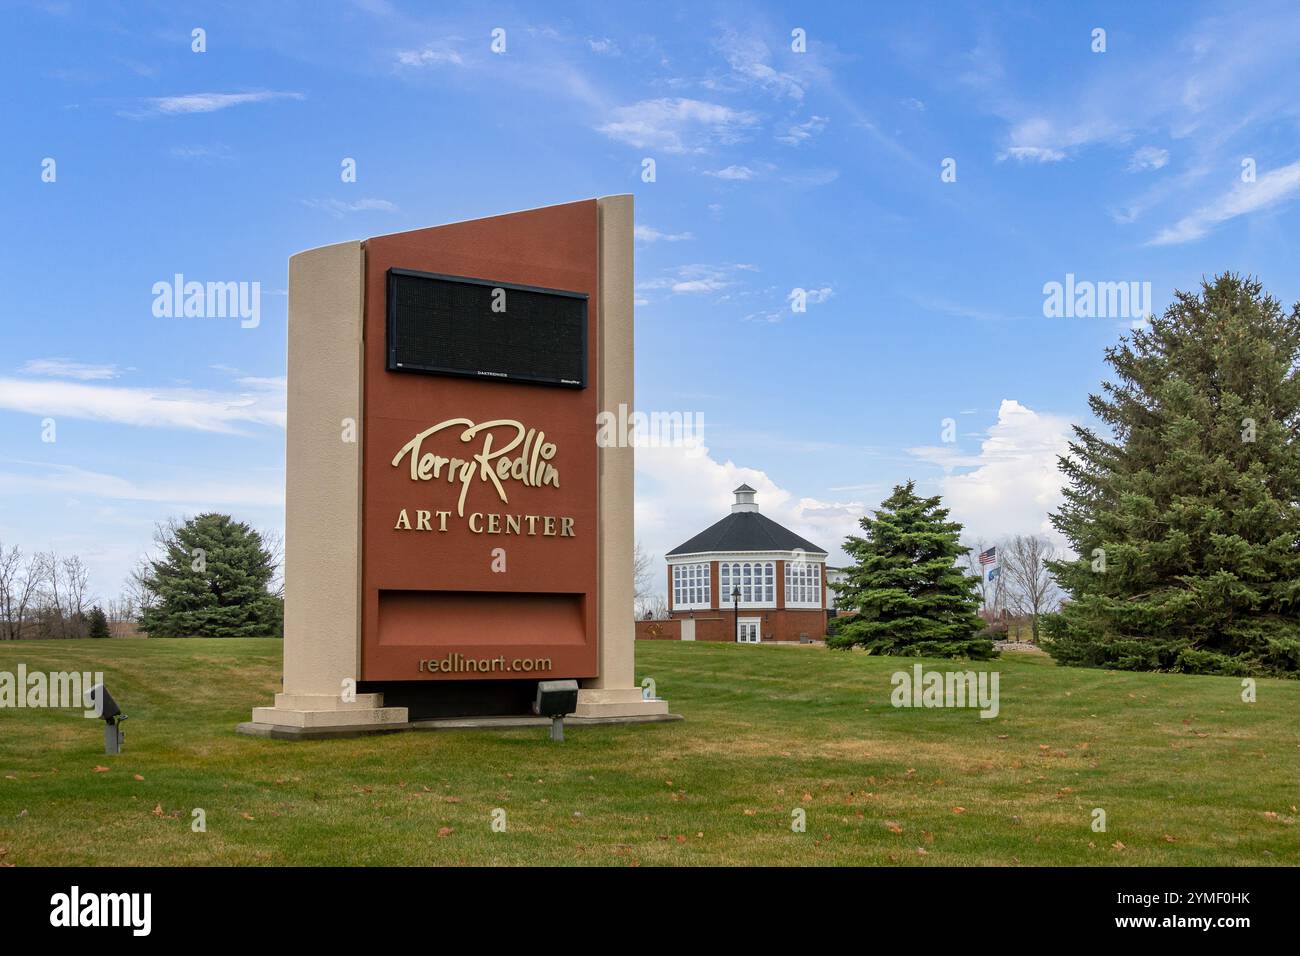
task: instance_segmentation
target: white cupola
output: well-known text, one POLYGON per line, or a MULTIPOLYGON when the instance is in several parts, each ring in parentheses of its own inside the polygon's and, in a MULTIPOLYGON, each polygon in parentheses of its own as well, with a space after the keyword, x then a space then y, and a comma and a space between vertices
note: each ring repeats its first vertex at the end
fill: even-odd
POLYGON ((745 483, 734 490, 735 500, 731 508, 732 513, 759 512, 759 507, 755 501, 756 491, 745 483))

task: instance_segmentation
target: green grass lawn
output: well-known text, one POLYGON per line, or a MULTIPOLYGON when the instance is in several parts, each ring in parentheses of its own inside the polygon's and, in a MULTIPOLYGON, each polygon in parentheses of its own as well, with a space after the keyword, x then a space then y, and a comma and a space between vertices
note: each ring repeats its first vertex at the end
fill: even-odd
POLYGON ((271 640, 108 640, 0 644, 0 671, 101 670, 129 716, 123 755, 104 756, 101 725, 73 711, 0 710, 0 864, 334 864, 687 864, 875 865, 1068 864, 1293 865, 1300 862, 1300 682, 1259 681, 1257 704, 1242 703, 1238 679, 1060 669, 1041 654, 1011 654, 975 668, 1001 671, 1001 715, 982 720, 974 710, 892 709, 890 674, 915 662, 817 649, 640 641, 638 676, 652 676, 684 723, 571 728, 564 744, 551 744, 544 730, 419 732, 332 741, 288 742, 238 736, 233 727, 278 690, 281 644, 271 640), (506 810, 507 832, 494 833, 489 823, 494 808, 506 810), (191 809, 205 809, 207 833, 191 832, 191 809), (807 833, 791 832, 791 811, 806 810, 807 833), (1092 832, 1092 809, 1107 811, 1107 833, 1092 832))

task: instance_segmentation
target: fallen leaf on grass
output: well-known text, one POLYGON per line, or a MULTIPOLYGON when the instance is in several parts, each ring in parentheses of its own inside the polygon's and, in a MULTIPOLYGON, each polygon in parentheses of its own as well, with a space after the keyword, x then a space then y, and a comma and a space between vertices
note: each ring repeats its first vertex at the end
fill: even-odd
POLYGON ((152 814, 156 817, 164 817, 164 812, 161 804, 157 804, 152 810, 152 814))
POLYGON ((454 832, 454 828, 448 827, 441 827, 437 832, 437 836, 440 838, 444 838, 450 835, 454 832))
POLYGON ((245 812, 241 813, 241 817, 248 821, 254 821, 255 819, 253 816, 245 812))
POLYGON ((98 765, 93 768, 93 772, 98 773, 102 773, 109 772, 110 768, 102 765, 98 765))
POLYGON ((756 815, 757 811, 753 809, 746 809, 742 812, 747 816, 752 816, 756 815))
POLYGON ((903 832, 903 828, 895 822, 890 821, 886 821, 885 825, 892 833, 898 834, 903 832))
POLYGON ((146 779, 138 773, 133 775, 134 780, 142 782, 146 779))
POLYGON ((1117 840, 1112 845, 1113 848, 1117 850, 1122 851, 1126 849, 1126 846, 1122 842, 1117 840))
POLYGON ((960 814, 965 812, 965 808, 960 806, 956 806, 951 809, 954 814, 960 814))

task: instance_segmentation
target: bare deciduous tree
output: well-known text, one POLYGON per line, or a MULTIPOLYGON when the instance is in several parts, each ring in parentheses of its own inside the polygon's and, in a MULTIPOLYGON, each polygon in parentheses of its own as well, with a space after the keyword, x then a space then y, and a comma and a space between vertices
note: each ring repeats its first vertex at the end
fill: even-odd
POLYGON ((0 639, 17 640, 21 637, 24 626, 37 600, 41 576, 41 565, 36 555, 29 556, 25 562, 20 548, 15 545, 7 552, 0 546, 0 639))
POLYGON ((640 541, 637 541, 634 548, 633 563, 634 604, 636 617, 643 618, 647 603, 652 600, 654 585, 654 557, 645 551, 640 541))
POLYGON ((270 555, 273 574, 267 586, 269 592, 283 599, 284 593, 284 540, 282 532, 278 530, 259 531, 265 551, 270 555))
POLYGON ((125 583, 125 598, 133 605, 136 616, 155 605, 157 597, 147 582, 152 574, 152 566, 148 556, 142 556, 130 572, 125 583))
POLYGON ((86 607, 90 602, 88 570, 80 557, 75 555, 60 560, 58 564, 63 580, 65 600, 66 635, 73 637, 85 637, 87 633, 86 607))
POLYGON ((1016 612, 1030 617, 1033 641, 1037 643, 1039 635, 1039 615, 1056 610, 1060 602, 1060 591, 1047 566, 1047 562, 1058 558, 1057 549, 1042 535, 1017 535, 999 548, 999 562, 1009 579, 1008 600, 1016 612))

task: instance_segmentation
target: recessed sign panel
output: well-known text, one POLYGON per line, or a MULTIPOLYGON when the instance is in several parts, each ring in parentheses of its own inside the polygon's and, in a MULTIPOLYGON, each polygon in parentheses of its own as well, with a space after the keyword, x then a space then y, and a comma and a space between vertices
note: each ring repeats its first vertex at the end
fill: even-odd
POLYGON ((589 201, 367 240, 365 347, 364 351, 362 675, 363 681, 489 681, 592 677, 597 675, 599 452, 596 435, 598 378, 586 382, 585 369, 598 369, 599 317, 596 202, 589 201), (455 278, 463 275, 490 276, 492 281, 455 278))
POLYGON ((389 269, 387 281, 388 317, 387 341, 388 370, 460 376, 581 388, 586 385, 587 294, 429 273, 405 269, 389 269))

